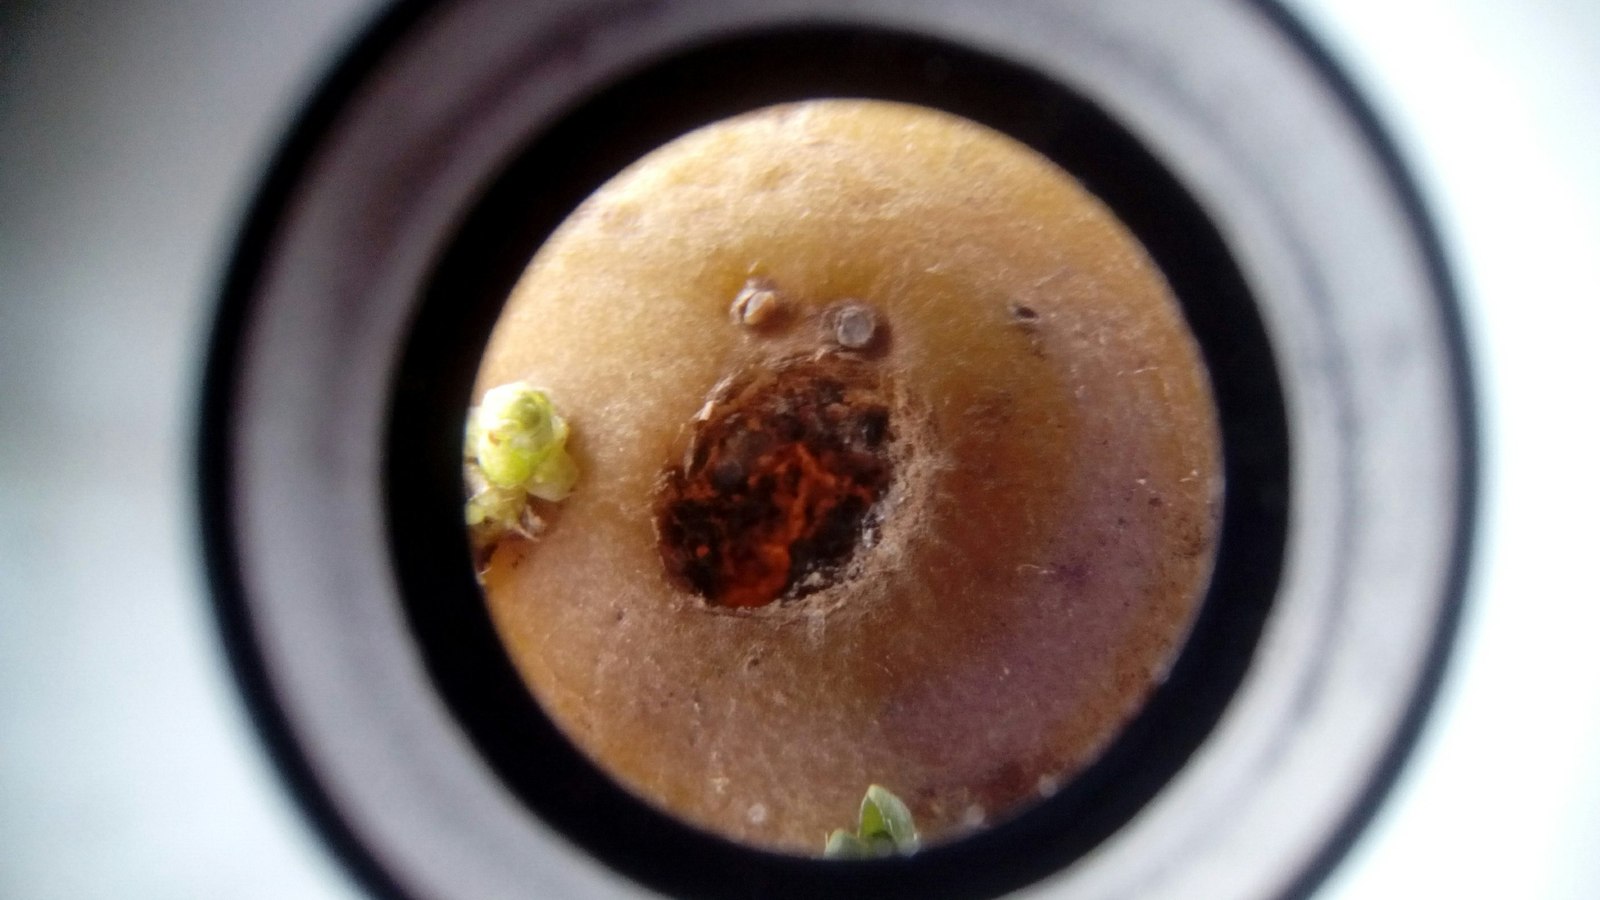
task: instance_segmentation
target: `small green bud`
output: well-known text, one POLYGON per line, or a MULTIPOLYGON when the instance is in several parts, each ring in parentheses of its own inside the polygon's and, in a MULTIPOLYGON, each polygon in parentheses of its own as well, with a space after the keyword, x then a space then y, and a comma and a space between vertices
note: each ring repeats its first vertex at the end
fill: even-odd
POLYGON ((919 840, 910 811, 903 801, 880 785, 874 784, 869 786, 861 805, 858 832, 862 838, 870 839, 882 836, 889 839, 897 850, 908 854, 918 848, 919 840))
POLYGON ((920 843, 910 811, 901 800, 882 786, 874 784, 869 786, 860 808, 857 832, 853 834, 840 829, 830 834, 824 848, 824 857, 834 859, 867 859, 914 853, 919 849, 920 843))
POLYGON ((487 391, 476 411, 473 452, 487 480, 497 487, 528 487, 543 462, 552 454, 563 453, 568 431, 566 421, 556 414, 547 395, 524 382, 514 382, 487 391))
POLYGON ((578 466, 564 447, 570 430, 565 420, 557 414, 547 394, 521 381, 487 390, 480 405, 469 412, 464 443, 465 473, 469 494, 465 509, 465 521, 486 536, 509 531, 531 536, 542 523, 527 507, 529 495, 552 502, 568 497, 578 478, 578 466))

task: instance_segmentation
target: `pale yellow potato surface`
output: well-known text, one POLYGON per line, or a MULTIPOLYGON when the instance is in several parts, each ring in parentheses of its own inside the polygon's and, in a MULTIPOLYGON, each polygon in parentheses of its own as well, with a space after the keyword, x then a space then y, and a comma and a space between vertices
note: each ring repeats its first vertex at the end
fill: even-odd
POLYGON ((504 542, 483 575, 491 616, 525 682, 564 732, 618 782, 692 824, 762 847, 817 854, 829 829, 851 826, 865 786, 881 782, 908 802, 924 834, 936 840, 1002 817, 1052 790, 1096 757, 1165 674, 1191 623, 1211 570, 1222 484, 1218 424, 1198 349, 1161 274, 1113 215, 1054 165, 1008 138, 947 114, 873 101, 820 101, 761 110, 693 132, 642 159, 594 194, 541 248, 507 304, 487 351, 476 390, 519 379, 545 388, 570 423, 581 479, 537 542, 504 542), (826 352, 818 311, 848 299, 873 306, 889 338, 874 360, 897 399, 891 424, 901 455, 877 546, 859 551, 849 578, 810 596, 750 611, 714 609, 667 578, 656 547, 651 494, 663 469, 682 458, 694 416, 723 377, 799 354, 826 352), (769 333, 730 321, 729 304, 751 277, 768 280, 793 308, 790 321, 769 333))

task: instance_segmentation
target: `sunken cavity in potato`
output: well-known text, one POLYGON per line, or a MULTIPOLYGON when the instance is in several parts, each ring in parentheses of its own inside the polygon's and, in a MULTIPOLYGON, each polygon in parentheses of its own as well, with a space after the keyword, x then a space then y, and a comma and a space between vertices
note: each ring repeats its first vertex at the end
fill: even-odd
POLYGON ((1096 757, 1165 675, 1192 622, 1212 565, 1222 481, 1217 418, 1199 351, 1159 270, 1109 211, 1051 162, 1003 135, 938 111, 881 102, 824 100, 768 108, 699 129, 646 156, 592 195, 540 249, 507 303, 479 370, 476 392, 521 379, 545 389, 568 422, 581 480, 567 500, 537 507, 547 527, 535 540, 507 537, 489 549, 481 575, 492 619, 521 675, 555 723, 605 771, 640 797, 696 826, 764 848, 815 855, 830 829, 851 825, 866 785, 883 784, 907 801, 925 838, 938 841, 1003 817, 1050 793, 1096 757))

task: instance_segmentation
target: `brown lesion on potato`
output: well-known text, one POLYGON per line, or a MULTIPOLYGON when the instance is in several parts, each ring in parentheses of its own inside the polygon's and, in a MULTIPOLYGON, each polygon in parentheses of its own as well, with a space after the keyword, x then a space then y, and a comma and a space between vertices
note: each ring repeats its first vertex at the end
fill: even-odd
POLYGON ((849 354, 830 353, 757 367, 719 386, 697 416, 689 448, 681 464, 668 467, 658 484, 655 502, 656 532, 661 559, 671 578, 715 607, 748 608, 803 597, 835 583, 859 550, 875 542, 880 503, 894 476, 889 397, 873 364, 849 354))

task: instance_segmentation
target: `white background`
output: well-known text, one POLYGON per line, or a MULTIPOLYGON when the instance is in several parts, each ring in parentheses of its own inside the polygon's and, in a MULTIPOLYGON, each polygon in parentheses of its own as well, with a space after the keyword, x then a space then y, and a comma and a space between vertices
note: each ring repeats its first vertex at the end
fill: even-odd
MULTIPOLYGON (((0 897, 350 898, 356 890, 301 820, 258 744, 225 667, 203 590, 194 520, 193 427, 202 347, 225 254, 264 165, 301 102, 371 12, 366 0, 290 0, 272 3, 13 3, 0 6, 0 897)), ((1485 510, 1460 646, 1419 749, 1377 821, 1323 891, 1327 897, 1600 897, 1600 614, 1595 367, 1600 301, 1600 5, 1582 0, 1430 0, 1294 3, 1381 114, 1423 187, 1462 289, 1484 403, 1485 510)))

